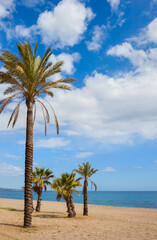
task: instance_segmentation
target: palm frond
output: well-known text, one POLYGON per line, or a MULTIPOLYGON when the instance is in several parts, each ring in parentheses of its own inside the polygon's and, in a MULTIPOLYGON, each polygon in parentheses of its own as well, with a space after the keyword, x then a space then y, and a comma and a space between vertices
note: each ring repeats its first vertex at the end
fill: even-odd
POLYGON ((59 132, 59 125, 57 117, 53 108, 51 104, 44 98, 43 100, 47 102, 50 107, 52 111, 54 116, 55 122, 57 133, 58 136, 59 132))
POLYGON ((9 127, 10 124, 14 116, 14 122, 13 120, 12 129, 16 123, 19 113, 20 103, 21 105, 22 100, 20 100, 17 105, 15 109, 13 111, 9 120, 7 127, 9 127))
POLYGON ((97 190, 97 186, 90 178, 89 180, 91 183, 91 189, 92 191, 92 186, 94 186, 96 192, 97 190))
POLYGON ((35 101, 39 102, 40 105, 42 110, 44 120, 45 128, 45 137, 47 134, 47 118, 46 118, 43 105, 42 106, 41 101, 37 100, 35 101))
POLYGON ((71 83, 77 81, 73 78, 68 78, 64 79, 60 79, 54 82, 57 83, 71 83))
POLYGON ((15 93, 17 94, 14 94, 11 96, 7 98, 0 101, 0 105, 1 105, 0 109, 0 113, 3 111, 6 106, 7 105, 20 93, 15 93))

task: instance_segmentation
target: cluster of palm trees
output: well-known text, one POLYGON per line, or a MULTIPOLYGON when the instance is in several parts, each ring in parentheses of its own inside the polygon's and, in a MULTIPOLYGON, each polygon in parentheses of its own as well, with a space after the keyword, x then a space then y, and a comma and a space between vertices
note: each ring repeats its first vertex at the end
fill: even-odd
POLYGON ((78 169, 74 169, 72 173, 67 173, 67 172, 60 175, 60 177, 54 179, 52 183, 51 184, 50 179, 54 178, 53 172, 48 169, 40 168, 35 167, 35 171, 33 171, 33 183, 32 190, 36 193, 38 194, 38 198, 37 202, 36 211, 38 212, 40 211, 42 196, 42 192, 44 188, 46 192, 48 184, 52 189, 56 191, 57 195, 56 199, 59 201, 62 198, 66 201, 68 216, 69 217, 71 218, 76 216, 75 205, 74 207, 73 198, 73 192, 77 193, 79 195, 78 189, 77 191, 76 188, 82 186, 80 182, 81 179, 84 179, 83 193, 84 197, 84 208, 83 215, 88 215, 87 193, 88 179, 90 180, 93 185, 94 183, 95 189, 96 191, 97 189, 96 184, 92 181, 89 178, 98 170, 94 170, 89 163, 89 162, 81 164, 78 165, 78 169), (76 172, 81 176, 80 178, 76 178, 76 172))
MULTIPOLYGON (((14 102, 18 102, 15 108, 11 114, 8 124, 8 127, 12 123, 12 127, 14 127, 17 121, 21 104, 23 102, 25 103, 27 111, 26 124, 26 132, 25 155, 25 175, 24 198, 24 227, 31 227, 32 223, 32 186, 33 155, 33 129, 34 123, 36 116, 36 104, 39 104, 42 110, 45 124, 45 136, 47 131, 47 125, 50 121, 50 115, 47 108, 45 104, 49 105, 51 109, 54 116, 57 132, 59 135, 59 126, 56 115, 52 107, 45 97, 47 95, 53 98, 53 88, 57 88, 67 90, 71 90, 71 87, 67 84, 77 81, 73 78, 62 78, 56 81, 52 80, 53 75, 61 72, 61 68, 64 62, 60 61, 54 64, 50 61, 50 57, 53 53, 49 47, 41 59, 40 56, 37 56, 37 48, 38 42, 37 40, 34 50, 28 42, 20 43, 20 42, 16 44, 18 52, 18 55, 16 55, 12 52, 8 50, 3 50, 0 56, 0 60, 3 66, 4 71, 0 71, 0 84, 4 84, 8 88, 2 93, 9 96, 0 101, 0 114, 6 108, 8 104, 14 102)), ((86 186, 83 191, 86 192, 86 186)), ((40 208, 40 204, 38 204, 38 208, 40 208)), ((41 190, 40 188, 39 193, 41 194, 41 190)))

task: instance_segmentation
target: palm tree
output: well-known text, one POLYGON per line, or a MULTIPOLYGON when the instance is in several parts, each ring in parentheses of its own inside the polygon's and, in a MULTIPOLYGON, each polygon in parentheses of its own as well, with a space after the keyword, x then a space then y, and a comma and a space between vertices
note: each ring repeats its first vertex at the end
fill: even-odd
MULTIPOLYGON (((32 196, 32 213, 34 211, 33 202, 33 193, 32 196)), ((25 187, 21 187, 22 191, 26 192, 25 191, 25 187)), ((32 185, 32 189, 35 193, 36 190, 36 188, 35 190, 33 186, 32 185)))
POLYGON ((81 186, 80 179, 82 178, 75 179, 76 175, 75 173, 68 174, 67 171, 65 174, 61 174, 61 176, 60 177, 55 179, 52 185, 52 187, 57 193, 57 198, 55 198, 59 201, 61 198, 65 199, 67 206, 68 217, 75 217, 76 215, 75 209, 73 201, 72 193, 75 192, 79 195, 79 192, 74 188, 81 186))
MULTIPOLYGON (((24 223, 24 227, 31 227, 32 217, 32 175, 33 153, 33 127, 36 114, 36 103, 40 104, 43 114, 45 122, 45 136, 47 129, 47 124, 50 120, 50 116, 48 111, 45 105, 42 101, 43 100, 51 106, 48 102, 44 97, 47 95, 53 98, 52 88, 59 88, 67 90, 72 90, 67 84, 75 81, 73 78, 61 79, 57 81, 52 81, 50 77, 57 73, 61 72, 61 66, 63 65, 63 61, 60 61, 53 65, 49 60, 52 53, 50 48, 47 49, 43 57, 36 56, 38 42, 36 42, 34 51, 29 43, 24 42, 24 44, 20 43, 16 44, 18 51, 18 56, 11 52, 7 50, 3 50, 0 56, 0 60, 2 63, 6 71, 0 71, 0 84, 9 84, 8 88, 4 91, 4 95, 10 94, 8 97, 0 101, 0 113, 4 110, 7 105, 15 100, 17 101, 17 104, 11 115, 8 125, 8 127, 12 121, 12 126, 13 128, 18 118, 20 106, 23 101, 25 102, 27 110, 26 131, 25 159, 25 184, 24 223), (33 115, 33 109, 34 111, 34 118, 33 115)), ((55 122, 57 130, 57 134, 59 134, 59 127, 56 115, 52 107, 51 108, 54 114, 55 122)))
POLYGON ((78 164, 78 169, 76 169, 72 170, 76 172, 84 178, 83 194, 84 196, 84 206, 83 215, 88 216, 88 209, 87 194, 88 180, 90 180, 91 184, 94 185, 95 189, 95 191, 97 191, 97 187, 95 183, 90 179, 89 179, 92 175, 98 171, 97 168, 95 171, 93 167, 92 169, 91 166, 89 162, 87 162, 82 164, 78 164))
POLYGON ((41 202, 42 198, 42 194, 43 188, 46 192, 47 188, 47 185, 51 185, 50 186, 53 184, 49 181, 49 179, 54 177, 53 172, 49 170, 49 168, 45 170, 45 168, 39 168, 35 167, 35 170, 37 171, 33 171, 33 185, 32 190, 33 188, 34 192, 38 194, 38 197, 36 209, 37 212, 40 212, 41 202))

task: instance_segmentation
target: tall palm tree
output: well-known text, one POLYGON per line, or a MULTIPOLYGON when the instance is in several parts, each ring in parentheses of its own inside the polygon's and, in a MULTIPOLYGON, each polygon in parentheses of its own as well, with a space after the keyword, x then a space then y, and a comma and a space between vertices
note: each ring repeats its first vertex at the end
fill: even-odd
POLYGON ((57 198, 55 198, 59 201, 61 198, 65 199, 67 206, 68 217, 75 217, 76 215, 75 209, 73 201, 72 193, 75 192, 79 195, 79 192, 74 188, 81 186, 80 179, 82 178, 75 179, 76 175, 75 173, 68 174, 67 171, 65 174, 61 174, 61 176, 60 177, 55 179, 52 185, 52 187, 57 193, 57 198))
POLYGON ((50 185, 51 187, 52 184, 49 180, 54 177, 53 172, 49 170, 49 168, 45 170, 45 168, 39 168, 35 167, 35 171, 33 171, 33 185, 32 190, 33 188, 34 192, 38 194, 38 197, 36 209, 37 212, 40 212, 42 196, 42 192, 44 188, 45 192, 47 189, 47 185, 50 185))
POLYGON ((84 204, 83 215, 88 216, 88 207, 87 194, 88 180, 90 181, 93 186, 94 184, 95 190, 96 191, 97 191, 97 187, 95 183, 90 179, 89 179, 92 175, 98 171, 97 169, 91 168, 91 166, 89 162, 87 162, 82 164, 78 164, 78 169, 76 169, 72 170, 76 172, 84 178, 83 194, 84 196, 84 204))
MULTIPOLYGON (((12 126, 13 128, 18 118, 20 104, 24 101, 26 105, 27 111, 26 130, 25 165, 25 186, 24 227, 31 227, 32 217, 32 175, 33 153, 33 127, 36 114, 36 103, 40 104, 43 114, 45 122, 45 135, 47 128, 47 124, 50 120, 50 116, 48 111, 45 105, 42 100, 49 104, 44 97, 47 95, 53 98, 52 88, 59 88, 67 90, 72 90, 67 84, 75 81, 73 78, 61 79, 57 81, 52 81, 50 77, 57 73, 61 72, 61 66, 63 65, 63 61, 60 61, 53 65, 49 60, 52 53, 50 48, 48 48, 42 58, 36 55, 38 41, 35 45, 34 51, 29 43, 24 42, 24 44, 20 43, 16 44, 18 51, 18 56, 11 52, 7 50, 3 50, 0 56, 0 60, 2 63, 6 71, 0 71, 0 84, 9 84, 8 88, 4 91, 4 95, 10 94, 8 97, 0 101, 0 113, 4 110, 7 105, 12 102, 17 101, 17 104, 11 115, 8 125, 8 127, 12 121, 12 126), (33 115, 33 109, 34 111, 34 118, 33 115)), ((52 112, 53 110, 57 130, 57 134, 59 134, 59 127, 58 123, 57 118, 52 107, 51 106, 52 112)))
MULTIPOLYGON (((32 196, 32 213, 34 211, 33 202, 33 193, 32 196)), ((25 187, 21 187, 22 191, 26 192, 25 191, 25 187)), ((33 185, 32 188, 32 189, 35 193, 36 192, 36 188, 35 190, 33 185)))

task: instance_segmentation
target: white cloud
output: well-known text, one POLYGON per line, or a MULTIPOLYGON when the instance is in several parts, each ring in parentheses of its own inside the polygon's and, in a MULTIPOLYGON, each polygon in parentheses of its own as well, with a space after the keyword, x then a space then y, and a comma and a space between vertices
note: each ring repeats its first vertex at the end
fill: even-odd
POLYGON ((143 65, 147 58, 147 54, 142 50, 135 50, 130 43, 126 42, 122 43, 121 45, 117 45, 113 47, 107 51, 107 55, 110 55, 120 57, 124 57, 129 59, 132 63, 133 64, 137 66, 143 65))
POLYGON ((80 58, 81 58, 80 54, 76 52, 76 53, 71 54, 71 55, 66 53, 62 53, 57 56, 53 55, 51 55, 50 60, 50 62, 54 63, 53 64, 57 62, 58 61, 64 61, 64 63, 62 67, 62 71, 67 74, 70 75, 74 73, 75 71, 74 62, 79 62, 80 58))
POLYGON ((81 152, 77 154, 76 157, 77 158, 86 158, 93 155, 93 153, 91 152, 81 152))
POLYGON ((146 27, 141 30, 139 35, 135 37, 130 38, 127 40, 132 41, 133 41, 137 43, 139 45, 153 43, 157 44, 157 30, 156 32, 157 26, 157 17, 153 19, 146 27))
POLYGON ((14 0, 3 0, 5 1, 1 0, 0 1, 0 19, 7 17, 10 13, 10 12, 12 9, 14 5, 14 0))
POLYGON ((5 157, 10 158, 16 159, 17 160, 21 158, 21 157, 14 155, 9 154, 5 154, 5 157))
POLYGON ((101 171, 104 172, 112 172, 119 171, 111 167, 106 167, 106 168, 101 171))
MULTIPOLYGON (((73 46, 78 43, 83 37, 84 33, 87 29, 88 24, 95 16, 91 8, 85 6, 84 3, 77 0, 63 0, 58 3, 58 5, 54 7, 52 11, 47 11, 47 10, 40 14, 38 18, 37 23, 27 28, 25 25, 16 25, 15 28, 10 28, 3 23, 1 23, 1 26, 6 33, 8 39, 13 38, 20 38, 18 37, 27 38, 31 38, 37 35, 41 35, 44 44, 53 45, 53 48, 63 48, 67 46, 73 46)), ((42 1, 32 1, 34 5, 42 1)), ((26 3, 30 6, 30 1, 26 3)))
POLYGON ((96 25, 94 28, 93 32, 92 41, 90 42, 88 41, 86 42, 88 50, 93 51, 98 51, 101 47, 102 44, 105 37, 105 33, 106 27, 104 25, 100 26, 96 25))
POLYGON ((113 11, 117 10, 118 7, 120 3, 120 0, 107 0, 107 2, 109 2, 111 6, 112 10, 115 10, 113 11))
POLYGON ((2 26, 3 30, 7 33, 6 34, 8 40, 15 38, 13 39, 18 38, 16 39, 20 38, 31 39, 35 34, 39 34, 37 32, 37 28, 36 25, 32 25, 31 27, 27 27, 24 25, 16 25, 15 28, 11 28, 9 27, 5 24, 3 24, 2 26))
POLYGON ((12 31, 12 36, 9 37, 15 37, 15 34, 18 39, 20 37, 25 38, 31 38, 32 34, 34 34, 36 30, 36 26, 34 25, 30 27, 28 27, 28 28, 23 25, 16 25, 15 30, 12 31))
POLYGON ((24 5, 24 6, 32 8, 30 7, 34 7, 39 4, 44 4, 45 2, 45 0, 22 0, 18 3, 23 5, 24 5))
POLYGON ((152 42, 157 43, 157 31, 156 33, 157 25, 157 18, 155 18, 146 28, 145 30, 146 38, 148 38, 148 41, 152 42))
POLYGON ((37 148, 58 148, 67 146, 70 142, 71 141, 66 140, 63 138, 52 138, 48 139, 41 139, 36 141, 34 145, 36 149, 37 148))
POLYGON ((105 143, 132 143, 134 137, 141 137, 145 139, 157 139, 157 113, 156 109, 157 93, 157 83, 156 79, 157 71, 155 64, 143 68, 139 68, 134 72, 127 73, 120 77, 111 78, 109 76, 94 72, 92 76, 87 76, 85 80, 85 86, 80 89, 76 89, 71 92, 65 93, 61 92, 60 90, 56 92, 53 103, 56 110, 57 108, 57 113, 60 124, 66 124, 66 134, 68 131, 74 134, 92 138, 105 143), (65 108, 62 108, 63 104, 65 108))
POLYGON ((58 47, 62 48, 66 46, 73 46, 79 42, 82 38, 84 32, 86 31, 89 20, 90 22, 94 16, 94 15, 91 8, 86 8, 85 5, 78 0, 63 0, 59 2, 59 4, 51 11, 46 11, 40 14, 37 22, 37 26, 40 31, 42 37, 43 43, 48 44, 53 44, 54 47, 58 47))
POLYGON ((0 162, 0 175, 5 176, 14 176, 23 175, 24 171, 22 168, 8 164, 7 164, 4 162, 0 162))
POLYGON ((154 69, 157 63, 157 48, 151 48, 145 51, 141 49, 135 50, 130 43, 126 42, 125 42, 120 45, 117 45, 111 48, 107 51, 107 55, 111 55, 112 56, 128 58, 134 66, 139 67, 138 70, 140 69, 142 73, 142 69, 149 68, 149 70, 152 66, 154 69))

